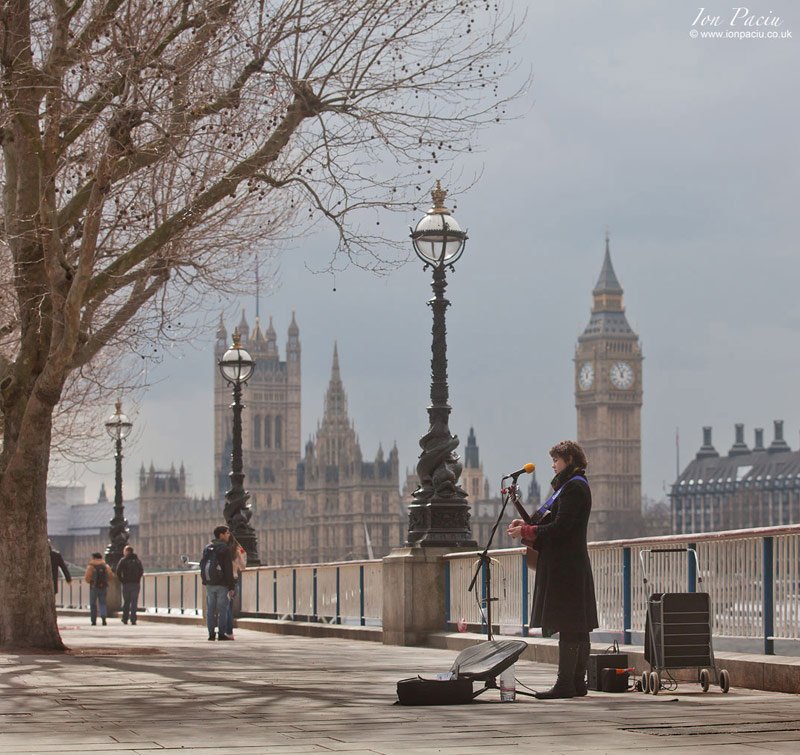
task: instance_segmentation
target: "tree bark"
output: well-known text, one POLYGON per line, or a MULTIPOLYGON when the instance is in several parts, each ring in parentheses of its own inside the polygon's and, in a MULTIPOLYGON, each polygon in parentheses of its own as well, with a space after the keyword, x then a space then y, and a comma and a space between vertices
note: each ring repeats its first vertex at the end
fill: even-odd
POLYGON ((5 401, 4 465, 0 477, 0 552, 0 624, 0 646, 6 649, 21 648, 65 649, 57 626, 47 534, 46 492, 52 425, 52 409, 33 396, 28 397, 18 392, 18 400, 10 405, 5 401), (16 420, 21 416, 25 419, 20 425, 16 420))

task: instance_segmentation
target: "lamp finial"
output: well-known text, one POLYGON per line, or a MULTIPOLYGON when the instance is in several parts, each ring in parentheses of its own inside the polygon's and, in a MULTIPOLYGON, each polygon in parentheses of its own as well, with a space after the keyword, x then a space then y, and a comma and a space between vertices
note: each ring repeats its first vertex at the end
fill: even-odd
POLYGON ((435 187, 431 192, 433 204, 430 212, 441 214, 449 214, 449 210, 443 205, 448 192, 441 186, 441 181, 437 179, 435 187))
POLYGON ((241 342, 241 334, 239 330, 238 325, 234 330, 232 337, 233 343, 232 348, 237 348, 237 349, 241 347, 240 340, 241 342))

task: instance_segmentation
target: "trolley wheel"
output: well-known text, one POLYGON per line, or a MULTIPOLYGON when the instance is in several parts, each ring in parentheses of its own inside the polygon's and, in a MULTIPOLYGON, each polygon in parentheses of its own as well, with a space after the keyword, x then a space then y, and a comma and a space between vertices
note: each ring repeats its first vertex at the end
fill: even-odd
POLYGON ((729 673, 726 669, 722 669, 719 674, 719 683, 722 693, 728 693, 730 686, 730 678, 729 673))
POLYGON ((651 671, 649 677, 649 688, 651 693, 655 695, 659 693, 661 685, 661 680, 659 675, 657 671, 651 671))
POLYGON ((649 673, 645 671, 642 673, 641 682, 641 688, 643 693, 648 694, 650 690, 649 687, 649 673))
POLYGON ((704 668, 700 671, 700 675, 699 680, 701 688, 704 693, 708 691, 710 686, 710 674, 709 670, 704 668))

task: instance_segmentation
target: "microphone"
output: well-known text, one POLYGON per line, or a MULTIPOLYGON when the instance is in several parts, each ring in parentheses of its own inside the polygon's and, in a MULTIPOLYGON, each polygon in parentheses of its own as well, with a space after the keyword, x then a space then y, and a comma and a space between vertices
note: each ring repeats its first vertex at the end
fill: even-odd
POLYGON ((535 469, 535 464, 531 463, 526 463, 522 468, 503 477, 502 479, 507 479, 511 478, 515 480, 522 474, 532 473, 535 469))

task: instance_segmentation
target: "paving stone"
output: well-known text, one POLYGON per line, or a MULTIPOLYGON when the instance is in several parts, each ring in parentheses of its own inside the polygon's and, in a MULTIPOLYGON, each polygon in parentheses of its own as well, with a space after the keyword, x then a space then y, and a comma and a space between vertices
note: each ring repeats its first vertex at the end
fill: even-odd
MULTIPOLYGON (((7 655, 0 658, 0 751, 5 755, 40 753, 129 753, 178 752, 199 755, 219 755, 221 733, 225 750, 247 754, 337 752, 382 755, 437 752, 465 755, 505 751, 563 753, 643 752, 662 751, 670 755, 702 749, 734 755, 799 751, 800 732, 791 730, 791 722, 800 720, 800 700, 794 695, 736 689, 726 696, 714 691, 704 695, 691 684, 660 695, 592 693, 585 699, 543 702, 521 697, 513 704, 500 703, 496 690, 484 693, 473 705, 413 708, 396 705, 395 681, 418 673, 431 674, 450 668, 455 651, 429 648, 390 647, 340 638, 316 639, 238 630, 235 643, 207 643, 202 627, 143 622, 133 630, 120 624, 101 628, 77 625, 63 635, 76 653, 65 655, 7 655), (742 721, 762 721, 772 731, 743 731, 742 721), (646 730, 655 727, 672 727, 658 735, 646 730)), ((525 661, 517 663, 517 677, 531 688, 550 686, 554 668, 525 661)))

